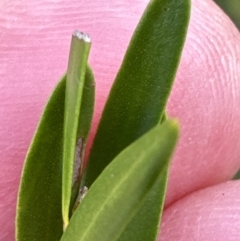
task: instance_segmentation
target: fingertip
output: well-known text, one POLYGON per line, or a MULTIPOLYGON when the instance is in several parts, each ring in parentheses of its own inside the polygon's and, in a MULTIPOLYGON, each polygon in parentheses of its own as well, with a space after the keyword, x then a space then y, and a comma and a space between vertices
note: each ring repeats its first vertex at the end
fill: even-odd
POLYGON ((168 205, 190 192, 230 179, 240 166, 240 95, 240 67, 238 55, 240 57, 240 34, 232 22, 214 2, 209 0, 193 0, 190 23, 187 37, 176 79, 170 97, 167 108, 168 112, 171 117, 177 117, 180 123, 181 133, 178 147, 173 159, 171 168, 167 198, 167 205, 168 205))

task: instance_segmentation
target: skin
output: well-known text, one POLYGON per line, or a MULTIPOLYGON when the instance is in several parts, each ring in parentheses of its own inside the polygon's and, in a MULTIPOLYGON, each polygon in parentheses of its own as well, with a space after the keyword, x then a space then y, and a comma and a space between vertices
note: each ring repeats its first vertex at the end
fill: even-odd
MULTIPOLYGON (((167 108, 169 115, 179 119, 181 128, 181 138, 172 162, 160 240, 178 241, 183 240, 225 240, 239 240, 238 233, 240 222, 239 195, 240 181, 228 181, 240 167, 240 90, 240 47, 240 35, 236 28, 224 13, 210 0, 192 0, 192 14, 187 38, 176 79, 167 108)), ((90 140, 90 146, 109 90, 120 64, 132 33, 148 1, 144 0, 130 0, 114 1, 92 0, 72 1, 62 0, 54 2, 45 0, 34 4, 24 0, 15 2, 5 1, 0 2, 0 125, 0 148, 1 152, 0 183, 0 241, 14 241, 14 221, 17 190, 24 158, 45 103, 57 81, 66 68, 71 33, 76 29, 88 32, 93 42, 90 59, 90 63, 95 73, 97 91, 94 117, 90 140)))

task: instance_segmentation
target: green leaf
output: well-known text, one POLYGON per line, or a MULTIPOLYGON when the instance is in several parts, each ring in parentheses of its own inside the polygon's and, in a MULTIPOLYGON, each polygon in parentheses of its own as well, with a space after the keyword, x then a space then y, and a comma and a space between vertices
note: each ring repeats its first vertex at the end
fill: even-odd
MULTIPOLYGON (((62 180, 63 127, 64 117, 64 105, 66 82, 66 76, 64 76, 57 86, 50 98, 47 104, 27 155, 22 175, 19 193, 17 209, 16 230, 16 241, 44 241, 48 240, 55 241, 59 241, 62 235, 63 225, 61 210, 62 180)), ((78 123, 83 127, 77 132, 86 137, 91 122, 94 100, 94 86, 93 75, 90 68, 87 66, 81 109, 82 114, 78 123)))
MULTIPOLYGON (((91 44, 90 38, 86 34, 76 31, 75 32, 72 37, 69 59, 67 74, 65 103, 64 126, 63 168, 62 191, 62 212, 64 224, 64 230, 69 223, 69 215, 72 197, 72 191, 74 191, 74 197, 78 185, 75 185, 73 178, 74 174, 74 166, 77 161, 76 166, 80 164, 79 169, 81 169, 81 159, 83 159, 83 151, 86 141, 91 121, 92 108, 90 108, 90 118, 85 119, 80 117, 82 113, 80 108, 82 103, 84 85, 87 62, 91 44), (82 122, 82 125, 79 125, 79 118, 82 122)), ((75 177, 76 179, 80 179, 80 172, 79 177, 75 177)), ((93 106, 91 102, 89 106, 93 106)), ((88 112, 88 106, 86 106, 87 110, 88 112)))
POLYGON ((64 76, 57 86, 50 98, 46 106, 40 122, 29 150, 26 158, 21 180, 18 199, 16 225, 16 240, 19 241, 47 241, 45 240, 57 241, 61 238, 63 228, 61 211, 62 165, 63 126, 64 112, 64 102, 66 78, 64 76))
MULTIPOLYGON (((165 192, 166 180, 166 168, 168 168, 170 159, 178 137, 178 129, 175 121, 166 121, 162 124, 155 127, 124 150, 115 158, 111 164, 107 167, 93 184, 76 211, 73 215, 67 228, 60 241, 91 241, 95 240, 102 241, 117 241, 125 228, 146 198, 154 185, 161 180, 163 192, 165 192)), ((163 206, 163 200, 159 205, 163 206)))
MULTIPOLYGON (((177 70, 186 36, 190 12, 190 0, 151 0, 135 31, 126 54, 122 65, 118 73, 103 113, 92 148, 82 184, 89 187, 111 161, 125 148, 143 134, 166 118, 165 111, 166 105, 177 70)), ((155 240, 159 227, 161 212, 162 212, 160 203, 163 198, 164 192, 160 187, 162 182, 159 179, 156 183, 145 202, 142 203, 141 208, 126 228, 119 240, 124 241, 150 241, 155 240), (147 231, 146 233, 142 227, 146 227, 147 231)))
MULTIPOLYGON (((159 178, 150 192, 146 200, 141 206, 139 210, 128 225, 122 234, 118 241, 133 241, 131 240, 138 241, 155 241, 157 236, 159 235, 159 231, 160 227, 162 210, 163 206, 158 204, 162 202, 165 195, 165 191, 160 188, 162 185, 162 180, 159 178), (142 227, 145 226, 144 230, 142 227)), ((186 21, 188 20, 190 11, 190 6, 189 8, 190 3, 187 1, 177 1, 179 2, 172 1, 168 1, 168 5, 165 9, 174 10, 175 4, 179 4, 179 11, 182 11, 182 15, 183 19, 185 14, 186 21)), ((161 123, 168 119, 166 111, 164 111, 160 123, 161 123)), ((185 22, 185 27, 187 28, 187 22, 185 22)), ((168 171, 166 168, 166 174, 168 171)), ((184 27, 184 23, 183 24, 184 27)))
POLYGON ((185 39, 189 17, 190 0, 151 0, 135 31, 128 48, 122 64, 112 88, 101 119, 89 157, 88 164, 84 175, 84 179, 81 185, 90 186, 107 165, 110 163, 117 154, 151 128, 160 122, 164 113, 166 105, 176 73, 185 39))

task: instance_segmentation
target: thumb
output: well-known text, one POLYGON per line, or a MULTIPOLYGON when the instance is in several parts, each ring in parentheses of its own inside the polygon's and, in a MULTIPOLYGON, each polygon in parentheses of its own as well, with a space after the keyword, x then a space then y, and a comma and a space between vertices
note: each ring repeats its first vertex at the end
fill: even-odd
POLYGON ((231 181, 204 189, 193 193, 180 200, 172 205, 164 211, 160 233, 159 241, 167 240, 176 241, 186 240, 197 241, 239 241, 240 209, 239 210, 240 203, 239 193, 240 191, 240 180, 237 181, 231 181))

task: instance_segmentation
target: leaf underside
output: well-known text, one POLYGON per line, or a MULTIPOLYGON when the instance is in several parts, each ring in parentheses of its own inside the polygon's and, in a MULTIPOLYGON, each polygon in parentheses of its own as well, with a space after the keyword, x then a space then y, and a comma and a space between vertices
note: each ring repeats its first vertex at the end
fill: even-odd
POLYGON ((16 241, 44 241, 48 240, 55 241, 59 241, 62 235, 61 197, 62 181, 62 161, 63 129, 64 107, 64 102, 66 78, 65 75, 57 86, 50 98, 47 104, 42 117, 26 158, 20 186, 17 209, 16 230, 16 241))
MULTIPOLYGON (((44 241, 48 240, 55 241, 59 241, 63 232, 62 209, 61 204, 62 186, 63 132, 65 91, 66 83, 66 76, 64 76, 53 92, 46 106, 26 158, 19 190, 16 225, 16 241, 44 241)), ((79 121, 79 124, 83 124, 82 118, 90 120, 83 128, 79 128, 78 133, 87 135, 86 131, 90 126, 92 115, 94 99, 94 84, 93 75, 90 68, 87 66, 84 89, 83 99, 84 107, 82 107, 82 116, 79 121)))
MULTIPOLYGON (((102 241, 118 241, 123 231, 146 198, 156 183, 162 183, 163 193, 165 192, 167 169, 169 165, 170 159, 178 137, 178 129, 175 121, 165 121, 162 125, 158 125, 120 153, 102 173, 94 183, 73 215, 61 241, 91 241, 95 240, 102 241)), ((163 200, 159 205, 163 206, 163 200)))

